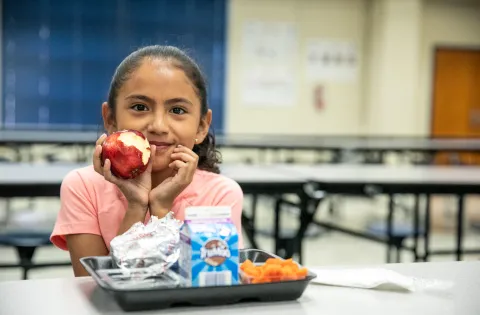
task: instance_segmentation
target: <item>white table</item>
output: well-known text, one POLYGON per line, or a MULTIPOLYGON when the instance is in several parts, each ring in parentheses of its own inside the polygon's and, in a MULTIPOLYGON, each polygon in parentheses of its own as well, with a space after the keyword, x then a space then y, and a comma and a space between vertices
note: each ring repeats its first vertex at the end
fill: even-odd
MULTIPOLYGON (((20 163, 0 163, 0 197, 8 198, 17 197, 54 197, 59 196, 61 183, 65 176, 71 171, 75 169, 87 166, 87 164, 63 163, 42 164, 20 163)), ((293 176, 295 175, 279 173, 275 166, 251 165, 221 165, 222 174, 234 180, 241 185, 243 192, 246 194, 260 195, 297 194, 302 201, 307 199, 303 187, 305 180, 302 175, 293 176)), ((242 218, 244 230, 249 240, 253 247, 258 247, 255 240, 253 224, 245 215, 242 218)), ((304 206, 299 207, 304 210, 304 206)))
MULTIPOLYGON (((315 184, 317 189, 324 191, 330 194, 365 194, 376 195, 383 194, 389 197, 389 201, 387 221, 387 238, 391 237, 392 226, 394 211, 394 195, 401 194, 413 195, 415 199, 414 220, 414 235, 419 235, 419 197, 424 195, 426 200, 424 227, 425 243, 425 253, 421 259, 427 260, 430 255, 448 255, 455 254, 458 260, 462 259, 463 253, 478 253, 479 249, 467 250, 462 249, 463 235, 464 203, 464 196, 471 194, 480 194, 480 167, 468 166, 421 166, 403 165, 399 166, 379 165, 350 165, 346 164, 334 165, 283 165, 278 165, 279 172, 296 176, 303 175, 306 180, 315 184), (456 195, 457 199, 457 212, 456 247, 455 251, 447 250, 441 250, 429 251, 430 196, 434 194, 456 195)), ((417 240, 415 236, 413 250, 416 259, 420 259, 417 249, 417 240)), ((390 251, 388 251, 386 260, 390 261, 390 251)), ((313 221, 313 214, 305 221, 313 221)), ((335 229, 335 227, 327 223, 329 227, 335 229)), ((301 231, 306 230, 305 226, 301 231)))
POLYGON ((480 167, 470 166, 438 166, 430 165, 426 166, 408 165, 388 165, 342 164, 306 165, 308 164, 277 164, 279 171, 292 176, 297 176, 302 175, 306 179, 312 180, 320 183, 331 184, 373 184, 396 185, 398 184, 432 186, 436 185, 451 186, 473 186, 478 189, 476 191, 480 193, 480 167))
MULTIPOLYGON (((75 169, 87 166, 89 164, 63 163, 42 164, 22 163, 0 163, 0 197, 22 197, 59 196, 60 190, 60 186, 65 176, 71 171, 75 169)), ((305 181, 303 174, 294 174, 279 172, 275 166, 255 165, 243 165, 239 164, 231 165, 221 165, 221 170, 222 174, 238 182, 242 187, 248 191, 253 190, 257 193, 286 193, 301 190, 305 181)))
MULTIPOLYGON (((447 187, 449 193, 455 194, 457 191, 469 193, 480 193, 480 167, 456 166, 443 167, 439 166, 399 166, 377 165, 350 165, 346 164, 310 165, 288 164, 256 165, 227 164, 220 167, 223 174, 241 183, 275 185, 301 184, 309 181, 313 181, 327 185, 368 185, 389 186, 394 185, 432 187, 436 189, 441 186, 447 187)), ((18 163, 0 163, 0 185, 9 186, 18 186, 19 190, 23 185, 59 185, 68 172, 77 168, 86 166, 87 164, 64 163, 44 164, 18 163)), ((442 189, 431 193, 442 193, 442 189)))
MULTIPOLYGON (((275 161, 280 162, 278 150, 285 150, 289 151, 300 150, 326 151, 333 154, 333 161, 339 162, 351 160, 352 155, 363 157, 362 160, 377 163, 383 163, 385 153, 392 152, 399 154, 413 152, 419 153, 425 157, 427 161, 431 162, 434 154, 438 152, 448 152, 452 153, 467 152, 480 152, 480 139, 464 138, 442 138, 432 139, 425 137, 379 136, 381 137, 341 135, 273 135, 238 134, 234 135, 216 135, 216 145, 220 148, 255 149, 260 151, 260 160, 264 161, 264 154, 268 149, 274 152, 275 161)), ((77 154, 77 161, 89 161, 91 154, 91 149, 84 151, 88 147, 93 148, 95 142, 103 131, 99 130, 95 131, 90 129, 82 131, 76 130, 0 130, 0 146, 10 146, 16 150, 17 161, 21 160, 20 147, 37 144, 66 145, 74 146, 79 150, 77 154)), ((32 154, 29 159, 33 159, 32 154)))
MULTIPOLYGON (((244 148, 275 149, 300 149, 323 150, 349 150, 372 151, 406 151, 429 152, 445 151, 456 152, 480 152, 480 140, 472 138, 446 138, 432 139, 424 137, 389 137, 355 136, 341 135, 337 136, 305 135, 273 135, 237 134, 235 135, 216 135, 216 142, 221 147, 244 148)), ((0 145, 9 144, 27 144, 76 144, 93 145, 102 132, 90 130, 79 131, 75 130, 0 130, 0 145)))
MULTIPOLYGON (((421 194, 426 194, 428 199, 429 194, 449 194, 458 195, 457 230, 457 248, 455 252, 459 261, 463 253, 462 242, 463 198, 465 194, 480 194, 480 168, 463 166, 450 167, 432 166, 406 166, 396 167, 385 165, 288 165, 284 164, 266 165, 226 165, 221 166, 222 173, 238 182, 242 187, 245 193, 260 194, 278 194, 295 193, 305 200, 303 189, 304 184, 310 181, 317 183, 319 187, 329 193, 364 193, 369 191, 375 193, 384 193, 390 196, 397 194, 414 194, 416 197, 421 194)), ((62 179, 71 170, 75 168, 85 166, 85 164, 75 164, 61 163, 38 165, 14 163, 0 163, 0 197, 39 196, 57 196, 62 179)), ((311 212, 302 224, 297 236, 300 241, 315 213, 311 212)), ((428 246, 428 228, 429 216, 425 220, 426 249, 425 261, 430 254, 428 246)), ((388 226, 390 232, 393 219, 393 200, 389 206, 388 226)), ((436 254, 450 254, 451 251, 437 251, 436 254)), ((303 212, 307 207, 303 202, 300 206, 303 212)), ((418 222, 417 211, 415 217, 418 222)))
MULTIPOLYGON (((311 284, 299 300, 277 303, 250 303, 213 307, 184 307, 128 314, 208 314, 217 313, 222 314, 228 311, 232 314, 252 314, 273 315, 293 313, 317 315, 367 314, 372 315, 420 314, 427 315, 480 314, 480 262, 450 262, 442 263, 392 264, 379 266, 400 272, 404 275, 453 281, 455 286, 448 294, 404 293, 323 286, 311 284)), ((41 314, 58 315, 116 314, 124 313, 110 295, 106 294, 91 278, 64 278, 58 279, 0 282, 0 314, 31 315, 41 314)))

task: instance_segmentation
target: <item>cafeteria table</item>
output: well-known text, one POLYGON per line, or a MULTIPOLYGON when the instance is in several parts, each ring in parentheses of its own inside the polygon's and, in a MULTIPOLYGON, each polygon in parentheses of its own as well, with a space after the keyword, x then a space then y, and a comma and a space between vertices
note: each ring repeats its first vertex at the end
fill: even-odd
MULTIPOLYGON (((462 249, 463 232, 461 223, 464 215, 464 195, 480 193, 480 168, 463 166, 399 166, 377 165, 290 165, 284 164, 262 165, 221 165, 222 173, 238 182, 246 194, 264 194, 279 198, 283 194, 295 194, 299 196, 300 226, 295 236, 298 246, 295 250, 301 262, 301 244, 309 225, 313 222, 316 211, 311 209, 312 194, 307 192, 313 187, 329 194, 367 193, 376 195, 384 194, 390 197, 399 194, 426 195, 428 201, 431 194, 449 194, 456 195, 458 200, 456 242, 456 250, 429 251, 429 206, 426 207, 425 226, 425 252, 423 258, 414 250, 416 256, 426 261, 431 254, 455 254, 459 261, 464 253, 479 251, 462 249)), ((83 166, 83 164, 46 164, 42 165, 11 163, 0 163, 0 197, 58 196, 61 182, 64 176, 72 169, 83 166)), ((393 198, 390 198, 387 220, 387 237, 391 236, 394 212, 393 198)), ((418 231, 419 219, 418 201, 416 203, 414 228, 418 231)), ((252 246, 257 247, 251 233, 246 233, 253 242, 252 246)), ((274 233, 278 237, 278 229, 274 233)))
MULTIPOLYGON (((261 153, 267 150, 273 150, 276 157, 279 150, 293 151, 298 150, 308 150, 328 152, 332 152, 334 161, 341 161, 346 152, 352 152, 363 155, 369 160, 383 161, 385 153, 391 152, 400 153, 420 153, 427 156, 431 160, 432 155, 439 152, 462 153, 469 153, 480 152, 480 139, 472 138, 440 138, 396 136, 320 135, 300 135, 234 134, 230 135, 218 134, 216 138, 216 144, 219 148, 258 149, 261 153)), ((11 130, 5 129, 0 131, 0 146, 7 146, 17 149, 17 161, 19 161, 19 148, 39 144, 44 144, 64 146, 70 145, 81 146, 93 146, 95 142, 102 132, 100 129, 96 131, 90 130, 81 131, 71 130, 11 130)), ((90 153, 84 156, 78 158, 83 159, 89 159, 90 153)))
MULTIPOLYGON (((366 151, 394 151, 437 152, 441 151, 460 152, 480 152, 480 139, 474 138, 440 138, 396 136, 361 136, 339 135, 294 135, 240 134, 232 135, 216 135, 217 144, 221 147, 263 149, 300 149, 314 150, 318 149, 335 150, 344 149, 366 151)), ((39 144, 82 144, 86 145, 95 143, 102 131, 42 130, 0 130, 0 145, 9 145, 20 144, 24 145, 39 144)))
MULTIPOLYGON (((464 200, 466 195, 480 194, 480 168, 471 166, 418 166, 406 165, 398 166, 376 165, 350 165, 346 164, 334 165, 282 165, 277 166, 284 174, 289 174, 293 176, 302 176, 317 189, 328 194, 356 194, 385 195, 389 197, 389 201, 387 221, 387 238, 391 237, 394 212, 394 195, 413 195, 415 199, 414 220, 413 224, 415 236, 419 234, 419 196, 425 195, 426 201, 424 226, 425 242, 424 254, 422 258, 417 251, 417 244, 413 244, 415 259, 421 258, 426 261, 430 255, 446 255, 455 254, 457 260, 461 260, 464 253, 480 253, 480 249, 464 250, 462 246, 463 238, 464 200), (457 197, 456 236, 456 247, 455 251, 447 250, 441 250, 431 251, 429 247, 430 213, 430 195, 453 195, 457 197)), ((308 216, 300 230, 300 238, 314 218, 308 216)), ((336 229, 335 225, 319 224, 326 227, 336 229)))
MULTIPOLYGON (((358 289, 310 284, 299 300, 279 302, 245 302, 237 304, 204 307, 188 306, 181 306, 164 309, 139 312, 123 312, 111 295, 99 287, 91 277, 77 278, 63 278, 0 282, 0 314, 30 315, 45 314, 53 315, 138 314, 209 314, 216 313, 273 315, 290 313, 310 315, 340 315, 344 314, 395 315, 405 314, 440 315, 480 315, 480 263, 476 261, 463 262, 431 262, 377 265, 368 267, 389 269, 410 277, 451 282, 454 286, 446 291, 430 292, 403 292, 380 290, 358 289)), ((311 268, 313 270, 348 270, 357 269, 359 273, 367 266, 324 266, 311 268)))
MULTIPOLYGON (((57 197, 60 193, 60 186, 64 177, 73 169, 86 166, 86 164, 58 163, 41 164, 21 163, 0 163, 0 198, 23 197, 57 197)), ((305 193, 304 187, 305 181, 301 175, 296 177, 289 174, 283 174, 275 169, 277 168, 255 165, 222 165, 221 170, 222 174, 235 180, 241 187, 244 194, 261 195, 266 195, 275 197, 284 194, 293 194, 299 197, 301 211, 307 211, 307 205, 309 198, 305 193)), ((250 219, 244 213, 242 216, 242 225, 250 243, 253 248, 258 248, 255 237, 255 230, 250 219)), ((286 255, 291 256, 298 253, 299 261, 302 261, 301 252, 292 252, 291 248, 281 248, 276 244, 277 250, 286 252, 286 255)), ((300 239, 297 232, 295 238, 296 242, 300 239)))

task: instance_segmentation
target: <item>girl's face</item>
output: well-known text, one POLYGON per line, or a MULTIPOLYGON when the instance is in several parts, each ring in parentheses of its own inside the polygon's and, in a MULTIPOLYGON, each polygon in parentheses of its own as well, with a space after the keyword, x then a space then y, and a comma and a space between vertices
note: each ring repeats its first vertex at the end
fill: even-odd
POLYGON ((117 130, 130 129, 140 130, 146 136, 150 143, 156 145, 156 154, 153 161, 153 171, 160 171, 166 169, 171 162, 171 155, 175 147, 180 144, 192 149, 195 143, 201 143, 207 135, 211 120, 211 110, 202 118, 200 100, 192 83, 181 69, 175 67, 163 60, 146 58, 119 90, 116 102, 115 116, 105 102, 102 106, 102 114, 104 121, 105 129, 110 133, 117 130))

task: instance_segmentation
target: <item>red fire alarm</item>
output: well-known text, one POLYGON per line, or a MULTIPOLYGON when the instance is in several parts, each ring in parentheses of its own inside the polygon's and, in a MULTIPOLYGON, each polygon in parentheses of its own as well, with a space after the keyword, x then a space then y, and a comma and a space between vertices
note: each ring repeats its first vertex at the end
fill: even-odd
POLYGON ((319 85, 314 88, 314 107, 318 110, 322 110, 324 107, 324 87, 319 85))

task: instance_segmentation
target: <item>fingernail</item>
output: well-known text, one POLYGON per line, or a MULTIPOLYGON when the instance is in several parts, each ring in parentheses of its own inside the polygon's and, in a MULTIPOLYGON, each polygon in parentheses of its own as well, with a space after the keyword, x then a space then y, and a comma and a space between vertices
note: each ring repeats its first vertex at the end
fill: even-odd
POLYGON ((182 147, 182 145, 178 144, 177 147, 182 147))

